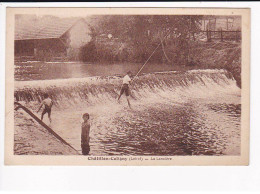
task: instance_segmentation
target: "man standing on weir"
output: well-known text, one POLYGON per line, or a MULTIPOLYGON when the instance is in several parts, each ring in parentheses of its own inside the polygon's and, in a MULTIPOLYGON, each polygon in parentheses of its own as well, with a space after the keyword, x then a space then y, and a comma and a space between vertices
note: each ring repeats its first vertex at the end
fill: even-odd
POLYGON ((132 74, 130 70, 129 72, 128 70, 127 75, 124 76, 123 80, 123 84, 121 88, 120 94, 118 98, 118 102, 119 101, 123 93, 125 93, 127 99, 128 105, 131 109, 131 105, 129 99, 130 92, 129 87, 130 81, 131 83, 131 78, 130 78, 132 74))

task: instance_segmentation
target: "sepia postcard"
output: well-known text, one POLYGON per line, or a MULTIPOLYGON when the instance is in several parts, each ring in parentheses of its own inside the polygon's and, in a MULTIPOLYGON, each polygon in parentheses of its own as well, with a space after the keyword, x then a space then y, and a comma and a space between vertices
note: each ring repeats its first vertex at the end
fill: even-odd
POLYGON ((250 9, 218 8, 59 8, 16 8, 8 7, 6 11, 6 115, 5 142, 5 165, 57 165, 148 166, 193 165, 249 165, 249 116, 250 25, 250 9))

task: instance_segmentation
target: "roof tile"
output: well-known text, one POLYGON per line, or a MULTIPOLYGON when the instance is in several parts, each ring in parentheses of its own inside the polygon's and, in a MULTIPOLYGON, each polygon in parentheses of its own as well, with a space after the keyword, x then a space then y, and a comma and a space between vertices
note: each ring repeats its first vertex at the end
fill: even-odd
POLYGON ((58 38, 60 37, 74 25, 77 21, 81 19, 82 18, 47 18, 45 19, 40 19, 34 22, 30 21, 26 22, 27 21, 20 22, 16 22, 15 29, 15 40, 22 40, 39 39, 43 39, 58 38))

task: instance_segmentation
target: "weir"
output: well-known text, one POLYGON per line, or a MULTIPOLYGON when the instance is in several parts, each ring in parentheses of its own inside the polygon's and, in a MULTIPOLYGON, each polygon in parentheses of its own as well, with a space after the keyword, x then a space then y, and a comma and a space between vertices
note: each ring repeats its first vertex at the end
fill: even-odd
MULTIPOLYGON (((43 98, 43 93, 48 93, 50 97, 54 102, 57 107, 68 103, 70 104, 80 104, 82 101, 90 105, 101 103, 105 103, 108 101, 114 101, 117 97, 120 91, 122 79, 113 75, 109 77, 97 77, 77 78, 54 80, 23 81, 15 81, 15 97, 17 101, 22 101, 29 102, 33 101, 40 102, 43 98)), ((179 93, 183 91, 181 95, 185 95, 185 92, 191 93, 195 88, 194 95, 202 94, 204 92, 210 93, 206 89, 227 92, 226 87, 230 88, 229 92, 234 91, 239 91, 238 87, 236 87, 236 83, 231 74, 224 70, 193 70, 185 72, 163 72, 147 74, 144 74, 136 78, 131 85, 131 96, 135 99, 146 97, 149 95, 156 95, 160 89, 160 91, 164 91, 168 90, 174 92, 179 93)))
POLYGON ((55 80, 21 81, 15 82, 15 97, 33 110, 37 109, 44 93, 48 93, 54 102, 52 117, 53 130, 76 149, 81 150, 80 140, 82 116, 85 112, 89 113, 91 126, 90 133, 90 155, 182 155, 214 155, 240 154, 240 132, 241 92, 232 76, 226 70, 193 70, 182 72, 163 72, 138 75, 130 87, 132 98, 130 98, 133 109, 128 108, 124 95, 118 104, 117 98, 122 82, 122 78, 114 76, 106 77, 96 77, 76 78, 55 80))

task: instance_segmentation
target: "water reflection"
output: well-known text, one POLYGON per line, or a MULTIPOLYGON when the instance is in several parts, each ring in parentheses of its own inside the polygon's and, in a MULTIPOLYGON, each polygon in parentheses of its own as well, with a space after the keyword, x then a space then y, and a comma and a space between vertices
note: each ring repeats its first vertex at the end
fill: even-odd
MULTIPOLYGON (((30 80, 42 80, 57 79, 76 78, 80 78, 94 76, 103 76, 120 75, 124 75, 127 71, 131 70, 133 73, 137 73, 143 64, 139 63, 135 63, 103 64, 98 64, 75 62, 57 62, 53 63, 49 62, 48 63, 40 62, 25 63, 21 62, 15 62, 15 80, 19 81, 30 80)), ((178 70, 178 67, 170 65, 162 64, 149 64, 143 68, 142 73, 159 72, 163 71, 167 71, 178 70)))
MULTIPOLYGON (((40 80, 59 79, 74 78, 78 78, 94 76, 103 76, 120 75, 124 75, 131 67, 131 71, 136 73, 141 68, 142 64, 135 63, 113 64, 96 64, 75 62, 65 63, 66 62, 60 63, 48 63, 40 62, 26 63, 16 62, 15 67, 15 80, 19 81, 32 80, 40 80)), ((174 67, 169 65, 148 64, 150 65, 146 67, 141 71, 146 73, 160 71, 169 71, 174 69, 174 67)))

